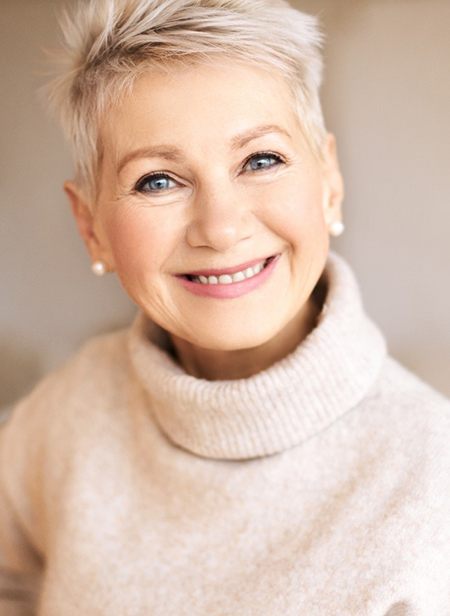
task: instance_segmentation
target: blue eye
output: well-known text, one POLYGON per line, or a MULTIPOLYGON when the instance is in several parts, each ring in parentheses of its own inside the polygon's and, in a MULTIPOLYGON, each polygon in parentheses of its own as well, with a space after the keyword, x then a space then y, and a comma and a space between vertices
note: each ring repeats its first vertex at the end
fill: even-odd
MULTIPOLYGON (((135 192, 150 194, 160 194, 176 187, 178 184, 175 180, 165 173, 156 173, 145 176, 136 183, 135 192)), ((281 157, 275 154, 267 152, 262 152, 253 155, 249 158, 244 166, 244 170, 248 170, 252 172, 262 171, 276 167, 285 163, 281 157)))
POLYGON ((259 153, 252 156, 247 162, 245 168, 250 167, 250 171, 258 171, 268 169, 283 164, 283 160, 278 156, 274 154, 270 153, 259 153))
POLYGON ((136 187, 136 191, 146 193, 159 193, 168 190, 176 185, 175 181, 167 175, 163 174, 153 174, 145 177, 137 183, 136 187), (172 182, 172 185, 169 184, 172 182))

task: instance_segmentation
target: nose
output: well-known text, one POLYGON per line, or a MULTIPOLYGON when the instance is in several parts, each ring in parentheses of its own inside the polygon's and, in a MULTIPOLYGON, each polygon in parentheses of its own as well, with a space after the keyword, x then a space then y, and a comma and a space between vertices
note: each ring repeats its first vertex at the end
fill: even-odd
POLYGON ((238 196, 233 189, 223 187, 219 190, 199 191, 192 208, 192 218, 186 232, 187 243, 192 247, 209 247, 219 252, 225 252, 241 241, 250 238, 254 231, 254 216, 248 201, 242 193, 238 196))

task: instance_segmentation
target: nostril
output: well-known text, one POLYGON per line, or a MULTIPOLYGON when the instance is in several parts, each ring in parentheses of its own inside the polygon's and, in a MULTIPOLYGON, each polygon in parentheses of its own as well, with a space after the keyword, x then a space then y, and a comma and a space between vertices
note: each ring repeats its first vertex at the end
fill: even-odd
POLYGON ((416 613, 411 606, 411 605, 403 601, 396 603, 390 607, 390 609, 386 612, 385 616, 415 616, 416 613))

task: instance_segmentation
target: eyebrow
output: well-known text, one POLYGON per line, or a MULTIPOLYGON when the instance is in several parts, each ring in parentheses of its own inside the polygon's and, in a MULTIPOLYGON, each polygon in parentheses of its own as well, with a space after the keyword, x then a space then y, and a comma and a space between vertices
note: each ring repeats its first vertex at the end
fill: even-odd
MULTIPOLYGON (((154 146, 145 146, 129 152, 122 157, 119 162, 117 168, 118 174, 130 161, 142 158, 163 158, 170 161, 179 163, 185 161, 185 157, 182 151, 178 148, 174 146, 161 144, 154 146)), ((275 124, 265 124, 245 131, 233 137, 230 141, 231 150, 236 151, 241 149, 251 141, 270 133, 278 133, 283 134, 291 139, 291 135, 283 128, 275 124)))

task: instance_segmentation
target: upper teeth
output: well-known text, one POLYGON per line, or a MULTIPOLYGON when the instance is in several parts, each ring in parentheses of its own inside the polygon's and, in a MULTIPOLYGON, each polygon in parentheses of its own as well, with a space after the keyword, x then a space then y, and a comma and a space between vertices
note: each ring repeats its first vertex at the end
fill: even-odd
POLYGON ((233 274, 229 274, 217 276, 194 276, 192 280, 199 282, 203 284, 231 284, 235 282, 239 282, 251 278, 261 272, 264 267, 265 259, 258 264, 252 267, 249 267, 244 270, 237 272, 233 274))

